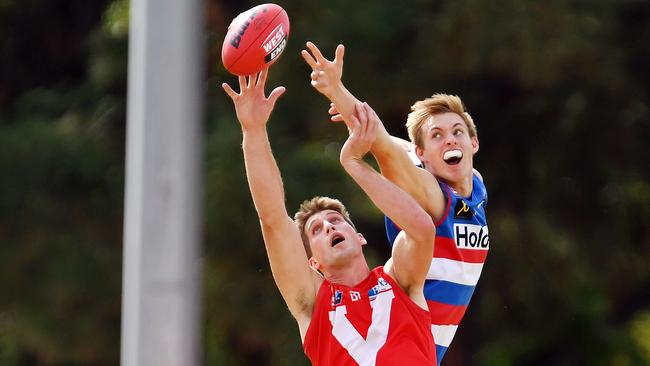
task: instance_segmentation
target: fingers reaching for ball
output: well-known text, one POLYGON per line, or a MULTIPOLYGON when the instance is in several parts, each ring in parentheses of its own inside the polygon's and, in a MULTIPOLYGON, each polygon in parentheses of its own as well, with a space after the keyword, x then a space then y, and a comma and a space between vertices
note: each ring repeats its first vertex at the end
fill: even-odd
POLYGON ((301 54, 306 63, 311 67, 310 80, 311 85, 324 95, 330 97, 337 89, 341 87, 342 67, 343 67, 344 45, 338 45, 336 49, 334 59, 331 61, 325 58, 318 47, 313 42, 309 41, 305 43, 308 50, 302 50, 301 54))
POLYGON ((264 90, 268 75, 268 67, 258 73, 246 76, 238 76, 240 91, 236 92, 229 84, 223 82, 222 86, 227 95, 233 100, 237 117, 244 130, 262 127, 267 123, 271 113, 279 97, 286 91, 285 87, 281 86, 274 88, 267 98, 264 90))

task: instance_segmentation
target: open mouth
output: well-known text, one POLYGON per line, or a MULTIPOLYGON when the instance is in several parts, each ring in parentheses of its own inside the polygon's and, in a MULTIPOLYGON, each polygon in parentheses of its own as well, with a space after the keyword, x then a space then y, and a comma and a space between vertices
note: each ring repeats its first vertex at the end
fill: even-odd
POLYGON ((444 153, 443 158, 443 159, 447 164, 452 165, 457 165, 462 159, 463 155, 461 150, 449 150, 444 153))
POLYGON ((345 240, 345 239, 342 235, 338 234, 335 234, 332 239, 332 247, 337 246, 335 245, 339 244, 345 240))

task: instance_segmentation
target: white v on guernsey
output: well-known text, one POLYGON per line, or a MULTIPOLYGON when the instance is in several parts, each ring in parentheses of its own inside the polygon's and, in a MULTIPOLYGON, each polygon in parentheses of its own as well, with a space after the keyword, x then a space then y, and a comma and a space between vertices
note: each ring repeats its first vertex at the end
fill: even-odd
POLYGON ((377 353, 384 345, 387 339, 390 319, 390 313, 394 294, 392 290, 379 293, 376 298, 371 304, 372 310, 371 322, 365 340, 347 318, 347 309, 346 305, 336 307, 336 310, 329 312, 331 325, 333 326, 332 333, 336 339, 348 352, 353 359, 360 365, 375 365, 377 353))
POLYGON ((334 365, 338 366, 425 365, 430 366, 436 364, 435 348, 431 331, 431 322, 429 312, 416 305, 391 277, 383 271, 383 267, 377 267, 360 283, 351 287, 334 284, 324 281, 318 292, 310 324, 303 345, 306 355, 315 366, 334 365))

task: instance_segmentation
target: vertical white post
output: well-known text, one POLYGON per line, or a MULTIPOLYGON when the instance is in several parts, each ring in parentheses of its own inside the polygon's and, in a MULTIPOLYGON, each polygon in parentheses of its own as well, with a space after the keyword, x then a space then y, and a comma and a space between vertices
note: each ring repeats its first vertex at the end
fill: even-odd
POLYGON ((128 78, 127 146, 124 239, 121 360, 123 366, 173 365, 186 366, 200 364, 199 326, 200 288, 201 172, 202 74, 202 31, 201 2, 194 0, 131 0, 128 78))

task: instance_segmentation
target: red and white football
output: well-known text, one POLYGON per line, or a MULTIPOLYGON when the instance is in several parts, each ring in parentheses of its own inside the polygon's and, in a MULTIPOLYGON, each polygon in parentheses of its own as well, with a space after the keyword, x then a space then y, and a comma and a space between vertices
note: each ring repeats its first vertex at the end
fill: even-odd
POLYGON ((240 14, 231 22, 222 47, 222 60, 225 67, 230 73, 237 75, 249 75, 254 74, 271 65, 279 58, 286 46, 290 28, 289 18, 285 10, 278 5, 269 3, 256 6, 240 14))

